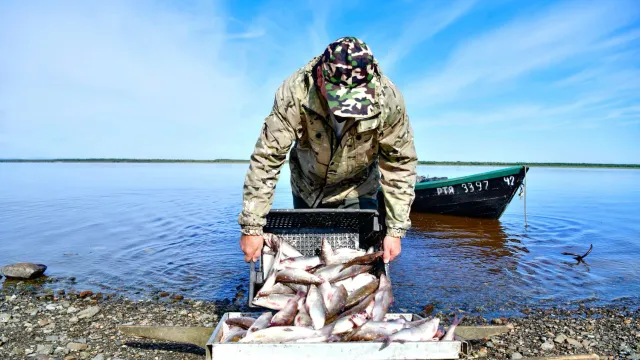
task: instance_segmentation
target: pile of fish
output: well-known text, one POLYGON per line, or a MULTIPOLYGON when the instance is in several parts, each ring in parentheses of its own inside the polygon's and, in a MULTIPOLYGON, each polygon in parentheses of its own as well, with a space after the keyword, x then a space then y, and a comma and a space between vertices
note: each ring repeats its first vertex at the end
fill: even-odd
POLYGON ((322 240, 320 256, 304 256, 287 242, 272 234, 265 234, 265 247, 262 260, 272 257, 270 269, 263 285, 252 301, 254 305, 274 310, 263 312, 256 318, 246 316, 226 319, 222 329, 222 342, 259 343, 294 343, 372 341, 383 342, 381 350, 393 342, 453 340, 456 325, 462 320, 456 317, 447 331, 440 324, 438 318, 428 318, 410 322, 402 318, 389 320, 385 317, 393 299, 390 279, 382 272, 378 277, 374 275, 374 263, 382 259, 383 251, 340 248, 334 250, 326 239, 322 240))

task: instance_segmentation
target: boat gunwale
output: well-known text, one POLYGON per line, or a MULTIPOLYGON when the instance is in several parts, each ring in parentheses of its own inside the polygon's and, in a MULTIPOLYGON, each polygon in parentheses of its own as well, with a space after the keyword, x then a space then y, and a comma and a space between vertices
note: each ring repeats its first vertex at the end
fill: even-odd
POLYGON ((457 185, 463 183, 485 180, 496 177, 514 175, 519 174, 524 168, 526 171, 527 165, 519 165, 521 166, 516 166, 493 170, 481 173, 440 180, 420 182, 416 183, 415 190, 423 190, 446 186, 457 185))

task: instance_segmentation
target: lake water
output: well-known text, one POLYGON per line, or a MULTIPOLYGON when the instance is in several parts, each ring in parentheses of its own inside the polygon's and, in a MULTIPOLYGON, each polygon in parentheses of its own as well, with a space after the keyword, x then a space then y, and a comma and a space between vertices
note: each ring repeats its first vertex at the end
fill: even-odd
MULTIPOLYGON (((243 304, 248 282, 248 267, 239 248, 239 228, 236 221, 241 204, 241 192, 247 164, 139 164, 1 163, 0 168, 0 265, 23 261, 48 264, 47 276, 77 278, 77 290, 116 291, 136 297, 159 291, 175 292, 191 298, 211 300, 238 299, 243 304)), ((640 170, 545 168, 530 168, 527 179, 527 228, 524 221, 524 201, 516 196, 501 219, 496 221, 420 215, 412 215, 413 227, 404 241, 402 255, 391 264, 395 301, 392 310, 419 312, 426 304, 434 304, 436 310, 459 309, 488 313, 501 312, 528 306, 640 304, 640 170), (591 243, 594 248, 583 265, 560 252, 585 252, 591 243)), ((453 177, 495 169, 491 167, 419 166, 420 175, 453 177)), ((288 166, 284 165, 273 208, 292 208, 288 166)))

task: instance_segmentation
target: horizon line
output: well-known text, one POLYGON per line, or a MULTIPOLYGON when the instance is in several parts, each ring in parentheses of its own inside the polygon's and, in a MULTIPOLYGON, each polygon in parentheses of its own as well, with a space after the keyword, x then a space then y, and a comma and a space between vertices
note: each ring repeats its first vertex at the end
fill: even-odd
MULTIPOLYGON (((217 159, 173 159, 151 158, 10 158, 4 159, 0 158, 0 162, 4 163, 19 162, 124 162, 133 163, 137 162, 152 163, 243 163, 250 163, 250 159, 227 159, 223 158, 217 159)), ((626 168, 640 168, 640 164, 612 163, 561 162, 515 162, 493 161, 455 161, 419 160, 418 165, 455 165, 488 166, 494 165, 503 166, 538 166, 561 167, 603 167, 626 168)), ((288 159, 284 161, 288 164, 288 159)))

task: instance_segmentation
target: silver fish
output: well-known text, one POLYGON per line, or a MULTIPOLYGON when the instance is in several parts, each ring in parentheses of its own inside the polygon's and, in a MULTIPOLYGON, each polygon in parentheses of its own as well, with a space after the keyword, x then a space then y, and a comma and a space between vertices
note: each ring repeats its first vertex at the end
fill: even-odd
POLYGON ((243 329, 240 329, 232 331, 225 335, 221 341, 222 343, 235 342, 239 341, 240 340, 247 334, 247 330, 243 329))
POLYGON ((284 258, 291 258, 302 257, 303 255, 297 250, 292 246, 281 238, 274 234, 266 233, 262 236, 265 242, 270 248, 280 250, 282 253, 284 258))
POLYGON ((348 297, 345 306, 349 308, 359 303, 365 298, 374 293, 375 293, 378 288, 379 282, 377 279, 372 279, 374 280, 364 284, 357 287, 348 297))
POLYGON ((282 268, 287 269, 299 269, 307 271, 321 264, 320 257, 316 256, 311 257, 303 257, 282 259, 280 263, 282 268))
POLYGON ((451 341, 454 340, 455 332, 456 327, 457 327, 464 317, 464 315, 462 315, 459 319, 456 314, 455 316, 454 314, 454 320, 453 320, 451 325, 444 335, 444 336, 441 340, 447 341, 451 341))
POLYGON ((271 320, 273 316, 273 312, 263 312, 253 323, 249 328, 246 333, 251 333, 268 327, 271 320))
POLYGON ((266 279, 263 285, 256 295, 257 297, 264 296, 269 292, 276 282, 276 276, 280 268, 280 260, 282 257, 282 247, 279 247, 275 256, 272 263, 271 268, 270 268, 266 279))
POLYGON ((328 262, 331 257, 333 256, 333 252, 332 248, 330 244, 327 240, 326 237, 323 237, 321 245, 321 253, 320 257, 323 263, 327 265, 331 265, 328 262))
POLYGON ((278 272, 276 276, 276 282, 290 283, 305 284, 309 285, 310 284, 319 285, 323 282, 319 277, 304 270, 298 269, 285 269, 278 272))
POLYGON ((326 313, 326 318, 331 319, 337 316, 341 312, 342 312, 346 304, 347 298, 347 292, 344 286, 334 286, 329 296, 329 302, 325 303, 326 313))
POLYGON ((369 254, 362 255, 354 258, 345 263, 345 268, 347 268, 354 265, 363 265, 370 264, 382 257, 384 253, 384 251, 380 251, 369 254))
POLYGON ((307 311, 312 320, 314 329, 317 330, 325 326, 326 317, 325 308, 321 293, 318 288, 314 285, 310 285, 308 293, 306 299, 305 303, 307 311))
POLYGON ((366 253, 366 252, 362 250, 358 249, 344 248, 338 248, 340 249, 335 249, 333 252, 334 255, 345 255, 350 254, 359 256, 367 254, 366 253))
POLYGON ((230 318, 225 321, 227 325, 232 326, 236 326, 241 328, 244 330, 246 330, 252 326, 256 319, 251 317, 243 317, 245 316, 241 317, 230 318))
POLYGON ((324 328, 317 330, 302 327, 292 326, 274 326, 248 334, 238 342, 245 343, 282 343, 289 342, 301 339, 310 339, 325 336, 327 339, 330 335, 331 328, 324 328))
POLYGON ((436 317, 420 325, 413 327, 403 329, 389 336, 386 336, 383 340, 383 344, 380 349, 381 350, 387 347, 392 342, 398 342, 400 343, 418 341, 432 341, 437 332, 439 323, 439 319, 436 317))
POLYGON ((367 315, 363 312, 361 313, 355 314, 348 317, 343 317, 336 321, 333 327, 332 335, 337 335, 344 334, 356 328, 361 326, 366 323, 367 315))
POLYGON ((295 297, 289 300, 285 306, 273 316, 268 326, 285 326, 292 325, 294 321, 296 314, 298 310, 298 303, 301 298, 307 294, 303 293, 297 293, 295 297))
POLYGON ((368 321, 359 328, 351 337, 351 341, 372 341, 384 338, 393 334, 403 329, 404 328, 404 324, 393 322, 379 321, 381 322, 368 321))
POLYGON ((303 297, 299 300, 298 305, 298 312, 294 319, 294 325, 296 326, 312 328, 313 326, 313 322, 310 316, 307 311, 306 306, 306 298, 303 297))
POLYGON ((371 294, 368 296, 355 306, 339 315, 339 317, 349 316, 360 312, 364 312, 370 317, 371 317, 374 304, 374 300, 375 294, 371 294))
POLYGON ((393 297, 391 289, 391 284, 385 274, 381 274, 379 283, 379 287, 375 295, 375 304, 373 309, 372 318, 373 321, 382 321, 387 312, 390 305, 393 301, 393 297))
POLYGON ((328 265, 343 264, 345 264, 352 260, 362 256, 362 254, 361 253, 349 252, 342 252, 344 253, 334 254, 325 260, 323 260, 324 263, 328 265))
POLYGON ((290 299, 295 298, 295 295, 287 294, 288 295, 282 294, 271 294, 271 295, 260 297, 255 298, 252 302, 254 305, 263 307, 278 311, 284 308, 284 307, 290 299))
POLYGON ((367 273, 372 269, 372 265, 354 265, 343 270, 334 278, 330 282, 334 283, 348 278, 352 278, 363 273, 367 273))
MULTIPOLYGON (((337 286, 341 285, 344 286, 347 291, 347 294, 350 295, 353 291, 354 290, 353 283, 353 278, 348 278, 335 282, 336 283, 332 283, 337 286)), ((330 279, 326 279, 329 280, 331 283, 331 280, 330 279)))
POLYGON ((309 286, 304 284, 288 283, 284 283, 284 285, 292 289, 294 291, 293 295, 294 294, 298 292, 308 292, 308 290, 309 286))
MULTIPOLYGON (((296 293, 297 292, 290 287, 282 283, 274 283, 276 284, 272 286, 268 289, 264 291, 264 287, 258 292, 257 296, 267 296, 273 294, 288 294, 295 295, 296 293)), ((273 278, 275 279, 275 274, 273 278)))
POLYGON ((337 277, 343 269, 344 265, 342 264, 336 264, 334 265, 325 266, 315 271, 314 272, 313 274, 324 280, 326 280, 333 283, 333 279, 337 277))
POLYGON ((371 282, 379 282, 378 278, 372 274, 368 273, 363 273, 358 275, 357 275, 352 278, 345 279, 335 283, 336 285, 343 284, 347 290, 349 296, 356 290, 361 287, 365 286, 371 282))

